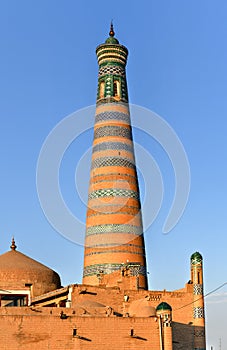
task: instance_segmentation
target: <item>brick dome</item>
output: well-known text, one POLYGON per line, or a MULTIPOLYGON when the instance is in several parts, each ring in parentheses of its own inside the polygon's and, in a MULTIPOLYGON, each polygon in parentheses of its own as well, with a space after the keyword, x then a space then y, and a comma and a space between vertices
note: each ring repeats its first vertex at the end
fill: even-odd
POLYGON ((97 315, 102 315, 106 314, 107 309, 110 308, 112 311, 112 308, 105 306, 105 305, 95 301, 87 299, 87 300, 80 301, 76 304, 75 309, 77 315, 97 315))
POLYGON ((0 256, 0 288, 4 290, 22 290, 26 287, 30 286, 32 297, 37 296, 54 290, 61 287, 61 283, 59 275, 54 271, 42 264, 16 250, 14 239, 11 246, 11 250, 1 255, 0 256))
POLYGON ((145 298, 141 299, 139 299, 132 302, 129 308, 129 316, 132 317, 151 317, 156 315, 156 310, 152 303, 149 299, 145 298))

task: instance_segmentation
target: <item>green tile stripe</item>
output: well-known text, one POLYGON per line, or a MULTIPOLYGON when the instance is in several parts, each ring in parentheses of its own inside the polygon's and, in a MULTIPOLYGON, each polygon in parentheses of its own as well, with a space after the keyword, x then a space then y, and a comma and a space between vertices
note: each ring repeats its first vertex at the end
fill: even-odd
POLYGON ((92 161, 91 169, 109 166, 113 166, 130 168, 135 169, 135 165, 133 160, 129 159, 130 158, 123 157, 117 156, 119 157, 114 157, 108 156, 110 157, 105 157, 97 158, 92 161))
POLYGON ((140 200, 139 195, 140 194, 136 191, 125 189, 112 188, 110 189, 102 189, 96 190, 90 193, 89 194, 88 199, 100 198, 107 197, 127 197, 135 199, 139 201, 140 200))
POLYGON ((118 121, 126 123, 129 125, 130 123, 130 118, 129 114, 121 113, 123 112, 111 111, 105 111, 107 112, 103 112, 96 115, 95 119, 95 123, 97 123, 107 121, 118 121))
POLYGON ((121 137, 126 138, 130 140, 132 140, 132 135, 131 128, 128 128, 120 126, 115 126, 111 125, 113 126, 103 126, 95 129, 94 134, 94 139, 111 136, 121 137))
MULTIPOLYGON (((84 268, 84 272, 83 276, 85 277, 88 276, 97 275, 101 273, 101 272, 104 274, 109 274, 115 271, 120 270, 122 269, 123 265, 124 264, 115 263, 109 264, 111 263, 107 264, 96 264, 88 266, 84 268)), ((135 265, 135 269, 138 274, 147 276, 146 275, 146 268, 138 263, 130 263, 131 271, 132 271, 132 275, 135 275, 135 273, 133 273, 133 265, 135 265)))
POLYGON ((136 235, 141 235, 143 232, 143 230, 141 226, 137 226, 126 224, 107 224, 103 225, 99 225, 88 227, 87 227, 86 231, 86 235, 102 234, 106 234, 125 233, 136 235))
POLYGON ((134 150, 132 144, 127 144, 123 142, 103 142, 96 144, 93 148, 93 153, 101 151, 109 150, 126 151, 132 153, 133 153, 134 150))

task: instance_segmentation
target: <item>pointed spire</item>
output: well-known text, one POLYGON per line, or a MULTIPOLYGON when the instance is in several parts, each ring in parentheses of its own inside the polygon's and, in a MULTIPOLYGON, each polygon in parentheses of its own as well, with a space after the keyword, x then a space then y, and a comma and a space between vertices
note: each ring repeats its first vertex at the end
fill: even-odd
POLYGON ((113 21, 111 21, 110 28, 109 37, 106 39, 105 44, 119 44, 119 41, 114 37, 115 35, 113 24, 113 21))
POLYGON ((115 34, 113 26, 113 20, 111 20, 110 30, 109 35, 112 37, 114 37, 115 34))
POLYGON ((12 242, 11 247, 10 245, 11 250, 16 250, 17 247, 15 243, 14 237, 12 237, 12 242))

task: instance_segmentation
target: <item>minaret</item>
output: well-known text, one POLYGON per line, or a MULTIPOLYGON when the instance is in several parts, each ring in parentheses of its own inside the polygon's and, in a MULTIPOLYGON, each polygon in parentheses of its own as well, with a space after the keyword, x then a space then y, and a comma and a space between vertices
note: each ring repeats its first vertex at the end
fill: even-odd
POLYGON ((193 300, 194 298, 193 307, 193 314, 194 336, 194 349, 198 349, 205 350, 206 346, 205 337, 205 324, 204 305, 203 282, 203 260, 201 255, 198 251, 191 255, 191 280, 193 284, 193 300))
POLYGON ((166 302, 162 302, 157 306, 156 311, 157 316, 159 321, 160 343, 160 349, 163 350, 172 350, 173 348, 172 335, 172 310, 171 306, 167 303, 166 302))
POLYGON ((141 206, 134 152, 128 100, 128 94, 125 68, 128 54, 128 50, 114 37, 115 33, 111 22, 109 38, 102 44, 97 47, 96 51, 99 67, 97 97, 92 157, 86 226, 83 284, 98 285, 101 276, 109 275, 116 276, 116 286, 119 276, 118 271, 124 274, 125 269, 129 275, 137 276, 137 287, 147 289, 146 261, 141 213, 141 206))

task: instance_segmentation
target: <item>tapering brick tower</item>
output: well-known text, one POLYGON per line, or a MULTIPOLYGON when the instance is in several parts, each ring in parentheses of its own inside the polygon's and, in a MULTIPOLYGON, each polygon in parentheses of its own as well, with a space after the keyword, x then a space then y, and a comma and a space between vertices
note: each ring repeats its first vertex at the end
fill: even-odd
POLYGON ((112 279, 116 278, 116 286, 120 271, 136 277, 137 287, 147 289, 146 261, 141 213, 141 207, 131 128, 125 67, 127 59, 128 51, 114 36, 113 26, 111 23, 110 35, 104 44, 99 45, 96 50, 99 67, 97 100, 94 132, 93 149, 87 212, 84 264, 83 283, 93 285, 99 284, 100 275, 112 275, 112 279))
POLYGON ((194 336, 194 349, 204 350, 206 348, 205 333, 205 322, 204 305, 203 282, 203 260, 202 256, 199 252, 195 252, 191 257, 191 280, 193 284, 193 300, 194 298, 193 307, 193 314, 194 336))

